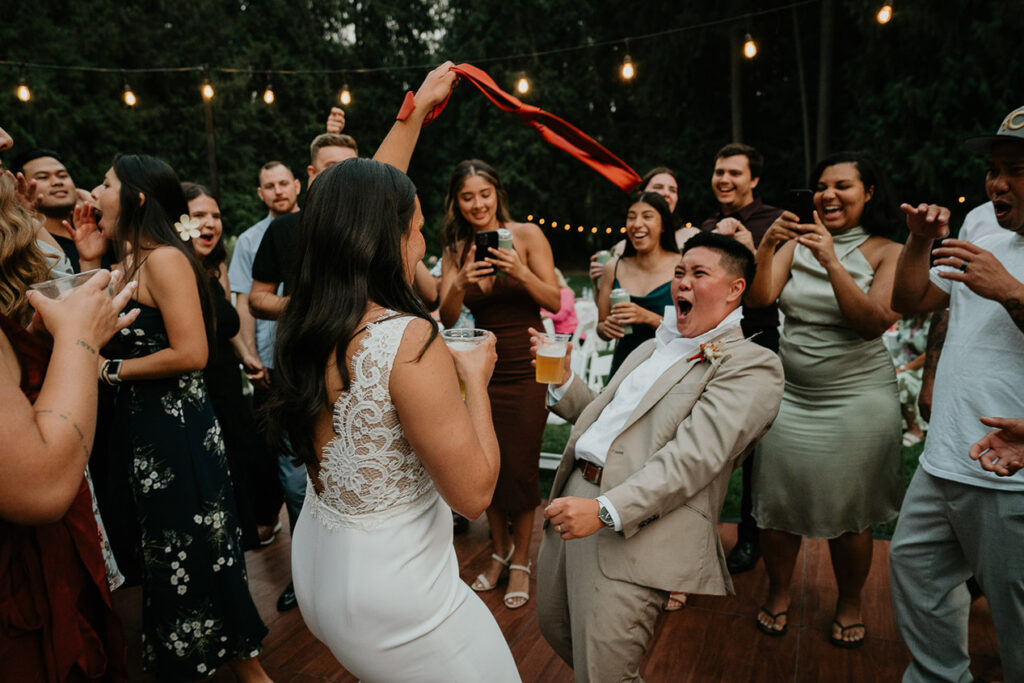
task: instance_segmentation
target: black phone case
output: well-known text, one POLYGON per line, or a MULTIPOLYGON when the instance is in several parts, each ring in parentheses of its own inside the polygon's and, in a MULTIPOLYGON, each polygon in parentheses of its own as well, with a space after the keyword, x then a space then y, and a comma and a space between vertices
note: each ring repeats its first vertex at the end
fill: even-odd
POLYGON ((799 224, 813 224, 813 213, 814 209, 813 200, 813 192, 808 189, 795 189, 788 192, 783 208, 799 216, 799 224))
MULTIPOLYGON (((476 233, 475 238, 475 243, 476 249, 474 261, 482 261, 491 255, 488 249, 490 247, 497 249, 499 245, 498 231, 494 230, 489 230, 476 233)), ((492 267, 491 271, 492 273, 496 270, 492 267)))

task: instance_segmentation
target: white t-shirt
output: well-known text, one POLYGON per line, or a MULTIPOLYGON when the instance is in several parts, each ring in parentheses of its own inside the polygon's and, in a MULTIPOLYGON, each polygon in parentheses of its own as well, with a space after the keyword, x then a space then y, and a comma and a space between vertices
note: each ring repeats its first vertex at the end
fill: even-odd
MULTIPOLYGON (((930 272, 931 281, 950 295, 950 315, 947 335, 937 369, 929 433, 920 464, 930 475, 970 485, 1003 490, 1024 491, 1024 475, 1001 477, 986 471, 968 455, 971 445, 991 430, 978 420, 982 416, 1005 417, 1024 417, 1024 335, 1001 304, 977 295, 962 283, 940 278, 937 272, 956 270, 948 267, 935 267, 930 272)), ((1024 282, 1024 237, 1004 228, 1000 234, 987 234, 976 239, 976 245, 994 254, 1013 277, 1024 282)))
POLYGON ((974 243, 983 236, 990 234, 1001 234, 1005 229, 1000 226, 996 220, 993 203, 989 201, 971 210, 966 216, 958 235, 958 239, 974 243))

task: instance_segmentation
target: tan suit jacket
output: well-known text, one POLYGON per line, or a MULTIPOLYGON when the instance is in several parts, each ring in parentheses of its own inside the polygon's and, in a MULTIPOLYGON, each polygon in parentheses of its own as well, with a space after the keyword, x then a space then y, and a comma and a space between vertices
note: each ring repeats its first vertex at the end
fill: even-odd
MULTIPOLYGON (((621 534, 606 528, 598 532, 600 570, 609 578, 667 591, 721 595, 734 593, 717 529, 718 518, 731 474, 770 426, 778 411, 784 386, 782 367, 776 354, 744 339, 738 327, 712 340, 725 354, 711 361, 680 359, 668 368, 645 394, 609 448, 600 490, 613 504, 623 524, 621 534)), ((597 395, 577 377, 552 411, 575 424, 553 483, 551 499, 558 497, 574 467, 576 441, 601 413, 625 377, 653 353, 656 341, 649 340, 632 352, 604 390, 597 395)))

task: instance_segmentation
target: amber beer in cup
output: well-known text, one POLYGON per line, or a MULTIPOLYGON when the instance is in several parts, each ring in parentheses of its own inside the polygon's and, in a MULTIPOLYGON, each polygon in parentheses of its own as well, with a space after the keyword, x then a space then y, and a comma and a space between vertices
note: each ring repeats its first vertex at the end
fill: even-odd
MULTIPOLYGON (((613 308, 616 304, 623 303, 629 303, 631 300, 630 294, 625 289, 617 288, 612 290, 610 297, 610 304, 613 308)), ((633 333, 633 326, 630 324, 622 324, 624 334, 628 335, 633 333)))
POLYGON ((536 365, 536 379, 537 383, 556 384, 561 384, 564 376, 564 363, 567 350, 567 344, 572 336, 565 334, 558 334, 542 333, 540 337, 540 341, 537 348, 536 365))
MULTIPOLYGON (((486 330, 473 328, 455 328, 443 330, 441 335, 450 351, 456 352, 469 350, 486 339, 488 334, 486 330)), ((458 379, 461 398, 465 401, 466 395, 464 382, 460 376, 458 379)))

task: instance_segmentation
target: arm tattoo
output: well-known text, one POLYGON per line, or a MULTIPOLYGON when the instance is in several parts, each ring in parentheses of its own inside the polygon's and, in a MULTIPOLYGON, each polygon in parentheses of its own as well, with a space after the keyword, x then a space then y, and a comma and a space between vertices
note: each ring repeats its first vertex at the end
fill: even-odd
POLYGON ((1015 324, 1021 331, 1024 331, 1024 301, 1018 298, 1012 297, 1006 299, 1001 302, 1015 324))
POLYGON ((934 313, 931 319, 929 331, 926 344, 925 372, 933 374, 937 367, 946 337, 949 317, 949 313, 948 308, 934 313))
POLYGON ((37 415, 46 414, 51 414, 58 417, 72 426, 78 436, 84 452, 88 458, 90 451, 88 446, 86 443, 86 439, 82 431, 76 423, 66 414, 44 409, 35 411, 37 415))
POLYGON ((97 355, 97 350, 82 340, 78 339, 75 343, 76 345, 85 349, 93 355, 97 355))

